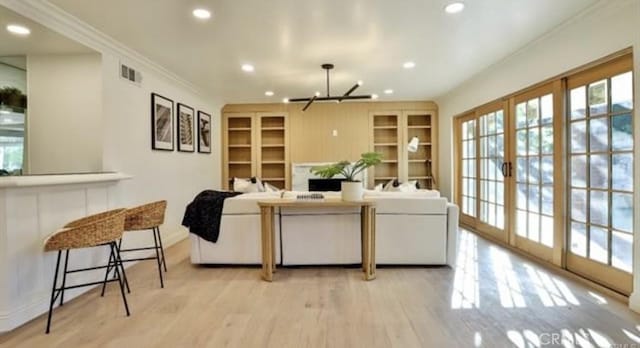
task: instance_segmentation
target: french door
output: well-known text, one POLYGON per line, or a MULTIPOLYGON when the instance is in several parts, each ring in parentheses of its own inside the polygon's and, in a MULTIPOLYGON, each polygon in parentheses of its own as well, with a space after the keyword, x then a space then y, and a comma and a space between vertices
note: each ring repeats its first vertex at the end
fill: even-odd
POLYGON ((529 89, 456 118, 457 171, 456 200, 461 207, 461 223, 482 233, 624 294, 631 294, 633 263, 634 185, 633 86, 632 56, 627 54, 586 70, 529 89))
POLYGON ((457 137, 459 141, 458 169, 460 173, 458 183, 458 201, 462 206, 461 222, 497 239, 506 241, 506 202, 505 177, 507 173, 505 168, 507 152, 505 137, 507 126, 503 102, 493 103, 459 119, 457 137))
POLYGON ((570 193, 568 197, 569 209, 567 268, 572 271, 626 294, 632 291, 633 229, 633 160, 633 79, 631 59, 619 59, 609 64, 590 70, 568 79, 567 84, 569 104, 566 121, 568 126, 568 147, 567 162, 569 166, 568 186, 570 193))
POLYGON ((513 194, 511 201, 515 203, 510 211, 512 219, 512 244, 544 260, 560 264, 561 258, 559 252, 554 259, 554 245, 558 244, 556 236, 562 225, 561 213, 556 213, 562 206, 561 192, 555 192, 562 179, 562 162, 561 151, 556 151, 560 146, 562 104, 560 83, 551 83, 513 97, 510 101, 510 108, 514 121, 509 132, 511 144, 515 147, 509 163, 514 166, 515 172, 509 179, 513 194))

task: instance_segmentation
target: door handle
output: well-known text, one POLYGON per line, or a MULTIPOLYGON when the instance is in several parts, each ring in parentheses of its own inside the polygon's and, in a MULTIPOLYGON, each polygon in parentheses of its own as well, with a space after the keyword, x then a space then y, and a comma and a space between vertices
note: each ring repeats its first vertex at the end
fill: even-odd
POLYGON ((512 177, 513 168, 512 163, 513 162, 508 162, 508 171, 509 177, 512 177))
POLYGON ((501 165, 501 170, 503 177, 507 177, 507 162, 503 162, 502 167, 501 165))

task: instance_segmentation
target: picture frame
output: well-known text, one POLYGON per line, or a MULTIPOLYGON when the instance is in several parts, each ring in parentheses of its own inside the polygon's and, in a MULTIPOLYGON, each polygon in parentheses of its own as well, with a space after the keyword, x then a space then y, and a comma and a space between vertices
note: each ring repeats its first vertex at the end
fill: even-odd
POLYGON ((197 131, 198 135, 198 153, 211 153, 211 115, 206 113, 202 111, 198 111, 198 121, 197 125, 198 129, 197 131))
POLYGON ((156 93, 151 93, 151 128, 152 150, 174 151, 173 135, 174 127, 173 123, 174 121, 174 102, 170 99, 162 96, 156 93))
POLYGON ((195 138, 194 133, 195 117, 195 113, 194 109, 182 103, 177 103, 177 118, 176 127, 178 151, 183 152, 195 152, 195 138))

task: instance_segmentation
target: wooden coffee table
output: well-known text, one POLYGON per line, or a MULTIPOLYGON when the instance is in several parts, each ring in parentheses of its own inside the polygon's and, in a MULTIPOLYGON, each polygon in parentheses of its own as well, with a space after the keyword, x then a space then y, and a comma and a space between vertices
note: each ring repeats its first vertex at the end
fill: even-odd
POLYGON ((343 201, 339 199, 325 199, 321 201, 310 201, 290 199, 273 199, 269 200, 258 201, 261 211, 261 233, 262 255, 262 278, 267 281, 272 281, 276 269, 275 250, 275 221, 274 214, 276 208, 305 208, 307 209, 332 207, 335 208, 347 208, 360 207, 361 215, 361 233, 362 241, 361 245, 362 253, 362 267, 365 280, 373 280, 376 276, 375 247, 375 209, 376 205, 374 201, 366 200, 351 202, 343 201))

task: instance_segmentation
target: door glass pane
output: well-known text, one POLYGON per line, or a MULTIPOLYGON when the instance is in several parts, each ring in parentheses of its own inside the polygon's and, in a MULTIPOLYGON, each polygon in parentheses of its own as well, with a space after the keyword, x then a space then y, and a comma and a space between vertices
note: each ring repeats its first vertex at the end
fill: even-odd
POLYGON ((538 154, 540 150, 539 145, 540 145, 539 134, 539 129, 537 128, 531 128, 533 129, 529 129, 528 136, 529 134, 528 141, 528 153, 529 155, 533 155, 538 154))
POLYGON ((572 186, 577 187, 586 187, 587 176, 586 165, 587 155, 575 155, 571 157, 571 182, 572 186))
POLYGON ((516 205, 518 209, 526 210, 527 208, 527 203, 528 189, 526 184, 518 184, 517 187, 517 201, 516 205))
POLYGON ((597 224, 605 226, 609 225, 608 224, 608 206, 609 208, 608 199, 608 193, 605 191, 591 191, 590 196, 590 222, 593 224, 597 224))
POLYGON ((589 85, 588 93, 589 111, 591 116, 603 114, 607 112, 607 79, 596 82, 589 85))
POLYGON ((528 217, 528 223, 529 223, 528 227, 528 231, 529 233, 528 238, 533 241, 538 242, 540 241, 540 230, 539 225, 540 217, 538 214, 529 212, 528 217))
POLYGON ((571 252, 577 255, 585 257, 586 255, 586 225, 579 223, 571 223, 571 233, 570 237, 571 243, 571 249, 570 247, 571 252))
POLYGON ((541 243, 549 247, 553 247, 553 240, 554 222, 552 217, 546 216, 541 216, 541 227, 540 225, 541 234, 540 239, 541 243))
POLYGON ((518 155, 526 155, 527 153, 527 130, 525 129, 516 132, 517 152, 518 155))
POLYGON ((633 190, 633 155, 630 153, 625 153, 623 154, 616 154, 612 155, 612 187, 614 190, 631 191, 633 190))
POLYGON ((607 189, 609 184, 608 180, 609 168, 608 163, 609 155, 590 155, 590 187, 597 188, 607 189))
POLYGON ((608 118, 602 117, 603 118, 591 119, 589 123, 590 124, 589 135, 590 147, 590 151, 594 152, 598 152, 607 151, 609 147, 608 141, 609 137, 608 132, 608 118))
POLYGON ((615 76, 611 78, 611 96, 612 112, 614 113, 630 111, 633 107, 633 89, 632 72, 630 71, 623 74, 615 76))
POLYGON ((572 219, 578 221, 582 222, 586 222, 587 202, 587 191, 580 189, 573 189, 571 192, 571 215, 572 219))
POLYGON ((527 214, 525 211, 521 210, 517 210, 517 222, 516 231, 517 235, 521 236, 522 237, 526 237, 527 235, 527 214))
POLYGON ((553 148, 553 129, 551 125, 547 125, 549 126, 542 127, 541 130, 541 152, 544 154, 552 154, 554 149, 553 148))
POLYGON ((530 157, 529 160, 529 182, 534 183, 539 183, 540 181, 540 165, 539 158, 537 157, 530 157))
POLYGON ((584 86, 582 86, 571 90, 570 95, 570 108, 571 113, 570 117, 573 119, 580 119, 586 117, 586 90, 584 86))
POLYGON ((546 186, 542 188, 542 213, 546 215, 552 216, 553 214, 553 187, 551 186, 546 186))
POLYGON ((612 227, 615 229, 628 232, 633 232, 633 194, 617 193, 613 192, 612 195, 612 227))
POLYGON ((623 114, 625 115, 614 116, 611 118, 612 142, 612 151, 620 151, 633 150, 633 131, 632 116, 629 114, 623 114))
POLYGON ((553 117, 553 103, 552 94, 548 94, 548 95, 542 97, 541 100, 541 123, 544 124, 548 124, 552 123, 553 117))
POLYGON ((530 126, 534 126, 539 124, 539 100, 537 98, 530 100, 527 104, 527 124, 530 126))
POLYGON ((608 263, 608 230, 604 228, 596 227, 592 226, 590 229, 590 248, 589 257, 593 260, 598 261, 604 263, 608 263))
POLYGON ((516 107, 516 128, 522 128, 526 126, 526 103, 519 103, 516 107))
POLYGON ((571 148, 572 152, 577 153, 581 153, 585 152, 586 148, 586 121, 578 121, 580 122, 575 122, 571 124, 571 148))
POLYGON ((632 271, 632 267, 633 253, 632 249, 633 241, 633 237, 631 234, 616 232, 614 230, 612 237, 612 266, 625 271, 630 272, 632 271))
POLYGON ((553 157, 551 156, 545 156, 543 157, 542 158, 541 167, 541 171, 542 183, 545 184, 552 184, 553 182, 553 174, 554 170, 553 165, 553 157))

